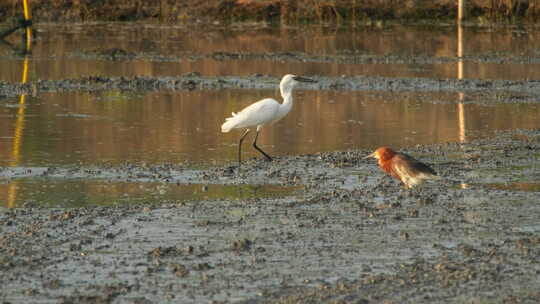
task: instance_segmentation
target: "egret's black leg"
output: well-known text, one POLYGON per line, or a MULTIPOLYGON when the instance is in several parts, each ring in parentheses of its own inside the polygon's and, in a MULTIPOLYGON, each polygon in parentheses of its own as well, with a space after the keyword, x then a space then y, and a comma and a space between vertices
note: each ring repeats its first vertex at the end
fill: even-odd
POLYGON ((265 156, 268 161, 272 161, 272 157, 271 157, 257 146, 256 144, 259 133, 259 129, 258 131, 257 129, 255 138, 253 142, 253 147, 256 149, 265 156))
POLYGON ((242 143, 244 139, 250 131, 251 130, 247 129, 240 139, 239 141, 238 150, 238 162, 240 166, 241 160, 241 149, 242 143))

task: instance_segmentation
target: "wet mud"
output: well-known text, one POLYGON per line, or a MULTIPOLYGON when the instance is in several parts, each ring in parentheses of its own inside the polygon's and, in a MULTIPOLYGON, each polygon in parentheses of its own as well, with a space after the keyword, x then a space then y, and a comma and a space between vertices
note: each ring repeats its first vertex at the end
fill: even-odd
POLYGON ((482 63, 515 64, 535 64, 540 63, 540 59, 536 56, 524 55, 518 56, 501 52, 493 54, 473 55, 468 55, 460 57, 452 56, 432 57, 434 56, 418 55, 414 56, 397 54, 389 55, 377 55, 364 53, 358 49, 354 51, 350 50, 343 51, 339 54, 327 55, 319 55, 300 52, 294 52, 290 51, 282 52, 268 52, 262 53, 217 51, 207 54, 203 54, 186 51, 183 53, 172 55, 159 55, 148 53, 134 53, 118 48, 113 48, 109 49, 98 49, 79 52, 73 52, 68 56, 77 58, 101 60, 121 61, 132 60, 141 60, 173 62, 176 61, 191 61, 207 59, 212 59, 218 61, 232 61, 239 60, 248 61, 261 60, 273 62, 308 63, 368 64, 438 64, 462 62, 482 63))
MULTIPOLYGON (((267 75, 209 77, 203 76, 196 72, 191 72, 184 75, 177 76, 161 77, 142 76, 126 77, 91 76, 72 79, 54 80, 40 80, 29 82, 24 84, 0 81, 0 95, 13 96, 24 94, 36 95, 40 93, 54 92, 119 90, 137 91, 186 90, 214 90, 238 88, 245 89, 275 89, 279 83, 280 77, 267 75)), ((504 102, 539 102, 540 80, 506 80, 446 79, 405 78, 362 76, 347 76, 337 77, 309 76, 318 82, 311 84, 300 84, 301 89, 312 90, 355 91, 432 92, 469 92, 490 95, 492 99, 504 102)))
POLYGON ((185 184, 214 185, 271 184, 296 187, 295 191, 278 196, 231 199, 158 199, 136 204, 74 208, 46 208, 38 201, 28 201, 20 208, 0 210, 0 238, 1 300, 5 303, 27 302, 94 303, 153 303, 158 302, 213 303, 537 303, 540 299, 540 203, 538 188, 511 187, 512 183, 537 183, 540 176, 540 130, 516 130, 473 142, 417 146, 404 151, 430 164, 442 178, 409 191, 379 170, 373 160, 362 158, 372 151, 361 150, 278 157, 271 163, 258 158, 247 160, 239 167, 235 164, 198 169, 188 164, 149 166, 130 164, 114 166, 58 168, 2 168, 0 172, 2 182, 24 178, 94 179, 109 182, 148 182, 180 187, 185 184))

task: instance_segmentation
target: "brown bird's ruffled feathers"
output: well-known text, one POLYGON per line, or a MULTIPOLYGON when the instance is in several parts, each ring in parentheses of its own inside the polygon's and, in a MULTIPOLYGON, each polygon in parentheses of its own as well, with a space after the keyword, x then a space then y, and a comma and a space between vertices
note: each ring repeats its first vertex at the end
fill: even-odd
POLYGON ((432 168, 408 155, 403 153, 398 153, 392 158, 392 162, 388 162, 391 164, 393 171, 391 175, 399 179, 409 188, 410 188, 421 183, 423 179, 427 179, 435 177, 437 174, 432 168))
POLYGON ((381 169, 393 177, 400 180, 407 188, 411 188, 416 185, 420 184, 427 179, 436 178, 437 176, 436 172, 429 166, 421 162, 406 154, 397 152, 387 147, 380 147, 373 153, 367 156, 366 158, 371 157, 378 159, 378 163, 381 169))

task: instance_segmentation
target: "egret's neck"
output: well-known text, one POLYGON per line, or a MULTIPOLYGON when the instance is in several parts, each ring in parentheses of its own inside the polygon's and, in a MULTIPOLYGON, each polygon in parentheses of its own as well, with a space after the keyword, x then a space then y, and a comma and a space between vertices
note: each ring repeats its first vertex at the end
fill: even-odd
POLYGON ((284 105, 286 103, 292 102, 292 96, 293 86, 291 85, 280 84, 280 90, 283 100, 284 105))
POLYGON ((282 92, 283 104, 288 103, 292 103, 293 99, 292 90, 290 90, 286 92, 282 92))
POLYGON ((292 90, 282 90, 282 95, 283 101, 279 108, 278 119, 280 119, 287 115, 290 111, 291 110, 293 105, 293 101, 292 90))

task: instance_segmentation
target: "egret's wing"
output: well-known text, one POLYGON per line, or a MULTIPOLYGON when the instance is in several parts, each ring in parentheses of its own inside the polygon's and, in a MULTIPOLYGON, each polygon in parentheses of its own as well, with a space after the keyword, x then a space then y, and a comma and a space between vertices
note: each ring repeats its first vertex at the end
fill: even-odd
POLYGON ((280 105, 275 99, 267 98, 250 105, 235 115, 230 119, 236 121, 235 128, 243 128, 256 126, 268 123, 275 119, 280 105))
POLYGON ((405 176, 412 177, 416 177, 422 175, 430 176, 432 175, 436 175, 436 172, 432 168, 408 155, 403 153, 398 153, 393 157, 392 161, 392 165, 395 172, 400 176, 405 177, 405 176))

